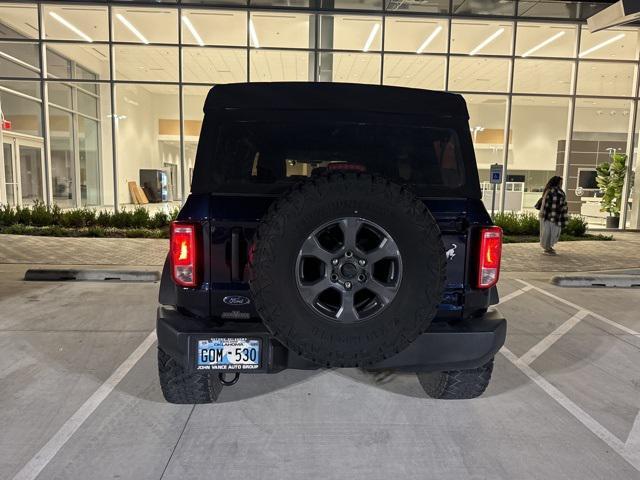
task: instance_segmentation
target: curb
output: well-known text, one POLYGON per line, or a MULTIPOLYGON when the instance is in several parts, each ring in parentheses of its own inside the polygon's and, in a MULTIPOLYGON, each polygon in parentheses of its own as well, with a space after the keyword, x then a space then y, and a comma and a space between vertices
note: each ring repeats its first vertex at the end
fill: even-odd
POLYGON ((625 288, 640 287, 640 275, 597 275, 593 276, 553 276, 550 283, 557 286, 566 287, 594 287, 617 288, 625 288))
POLYGON ((160 280, 160 274, 158 271, 140 270, 111 270, 89 269, 85 270, 73 269, 29 269, 25 272, 24 281, 117 281, 140 282, 156 282, 160 280))

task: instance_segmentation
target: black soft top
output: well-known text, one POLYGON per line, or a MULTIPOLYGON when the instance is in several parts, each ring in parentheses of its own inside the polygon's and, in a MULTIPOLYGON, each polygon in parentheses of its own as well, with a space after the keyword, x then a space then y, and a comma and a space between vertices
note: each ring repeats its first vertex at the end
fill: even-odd
POLYGON ((204 108, 205 113, 211 111, 244 109, 311 110, 343 110, 425 115, 438 118, 457 118, 467 120, 469 117, 465 101, 461 95, 436 91, 399 87, 343 83, 283 82, 241 83, 216 85, 209 91, 204 108))

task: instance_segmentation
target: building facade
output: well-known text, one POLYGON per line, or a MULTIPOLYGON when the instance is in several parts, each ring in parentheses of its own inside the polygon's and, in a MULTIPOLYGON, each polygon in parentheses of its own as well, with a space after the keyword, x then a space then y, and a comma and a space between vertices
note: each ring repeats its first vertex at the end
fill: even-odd
POLYGON ((498 187, 497 210, 530 211, 550 175, 563 174, 572 212, 585 214, 591 223, 602 222, 593 182, 595 166, 608 160, 612 151, 629 154, 627 180, 624 191, 623 226, 638 228, 638 192, 634 188, 637 136, 639 37, 637 27, 623 27, 590 34, 584 20, 609 4, 593 2, 474 0, 248 0, 150 2, 0 2, 0 106, 3 122, 0 203, 28 204, 38 200, 64 207, 131 208, 137 201, 131 185, 140 185, 150 175, 165 179, 165 190, 149 201, 167 205, 182 201, 188 193, 206 93, 213 84, 252 81, 308 81, 368 83, 460 92, 468 102, 472 132, 485 195, 490 199, 489 166, 497 163, 505 166, 504 183, 498 187))

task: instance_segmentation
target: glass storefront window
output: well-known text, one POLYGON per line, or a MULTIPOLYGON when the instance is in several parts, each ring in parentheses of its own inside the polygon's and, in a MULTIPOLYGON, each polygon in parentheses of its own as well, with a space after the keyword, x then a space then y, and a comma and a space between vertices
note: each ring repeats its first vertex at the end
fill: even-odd
POLYGON ((423 2, 419 0, 386 0, 385 7, 386 11, 390 13, 397 12, 418 12, 428 14, 447 14, 449 11, 449 0, 431 0, 427 2, 423 2))
POLYGON ((350 15, 322 15, 320 19, 320 48, 334 50, 349 50, 366 52, 373 51, 380 51, 382 44, 382 34, 381 30, 382 18, 369 16, 365 17, 350 15))
POLYGON ((0 39, 9 39, 38 38, 38 14, 36 5, 13 3, 8 4, 0 4, 0 39))
POLYGON ((446 59, 442 56, 414 55, 384 54, 384 65, 383 84, 388 85, 435 90, 444 90, 446 59))
POLYGON ((578 68, 577 94, 584 95, 613 96, 629 96, 633 95, 634 78, 636 74, 636 65, 631 63, 593 62, 581 61, 578 68))
POLYGON ((183 50, 183 81, 190 83, 206 83, 211 84, 222 83, 247 82, 247 51, 243 49, 215 48, 185 47, 183 50))
MULTIPOLYGON (((507 101, 506 96, 475 94, 464 94, 470 117, 469 124, 475 152, 482 189, 483 201, 487 209, 491 211, 492 191, 489 181, 489 170, 491 165, 496 163, 503 164, 504 140, 504 135, 507 101)), ((496 198, 495 208, 499 211, 499 193, 496 198)))
POLYGON ((41 99, 41 86, 39 81, 31 80, 1 80, 0 87, 4 87, 6 89, 10 92, 17 92, 22 93, 30 97, 37 99, 41 99))
POLYGON ((314 15, 290 13, 285 14, 275 13, 259 13, 250 13, 249 27, 250 31, 250 46, 256 48, 264 47, 285 48, 299 48, 306 49, 315 47, 315 19, 314 15))
POLYGON ((49 107, 51 167, 52 191, 53 201, 60 206, 66 208, 75 206, 75 160, 74 137, 73 121, 72 114, 54 107, 49 107))
POLYGON ((381 58, 379 54, 337 52, 333 53, 321 53, 318 64, 318 77, 319 81, 328 82, 343 82, 356 83, 379 84, 380 80, 381 58))
POLYGON ((637 29, 608 29, 598 32, 592 33, 583 27, 581 33, 581 40, 579 57, 586 59, 605 59, 628 60, 634 60, 638 58, 638 33, 637 29))
POLYGON ((449 90, 458 91, 506 92, 508 89, 508 79, 510 64, 510 60, 506 59, 490 58, 482 58, 460 57, 455 56, 450 58, 449 75, 449 90))
MULTIPOLYGON (((42 135, 42 103, 36 98, 31 98, 11 93, 11 90, 0 89, 0 102, 4 119, 11 122, 11 131, 39 137, 42 135)), ((1 85, 8 89, 16 84, 6 84, 3 80, 1 85)), ((24 88, 30 90, 34 87, 30 81, 24 88)))
POLYGON ((153 43, 161 43, 174 44, 178 43, 178 27, 177 10, 173 9, 160 8, 132 7, 113 7, 112 12, 114 36, 114 41, 119 42, 126 42, 146 44, 153 43))
POLYGON ((591 16, 607 6, 605 3, 589 3, 581 1, 561 0, 520 0, 518 3, 518 16, 525 17, 550 18, 567 19, 585 19, 591 16))
POLYGON ((576 51, 577 28, 575 25, 547 24, 523 22, 519 22, 517 27, 516 48, 515 56, 530 57, 557 57, 568 58, 575 57, 576 51))
POLYGON ((246 46, 247 42, 247 13, 239 11, 215 10, 206 10, 183 10, 182 15, 182 43, 193 45, 246 46))
POLYGON ((178 87, 173 85, 153 84, 117 84, 115 89, 116 93, 116 133, 118 171, 119 205, 130 206, 135 204, 129 189, 129 182, 134 182, 143 189, 150 203, 161 203, 180 200, 183 196, 177 179, 171 179, 166 164, 180 164, 180 123, 178 87))
POLYGON ((560 94, 570 94, 574 62, 568 61, 530 59, 515 59, 513 91, 517 93, 560 94))
POLYGON ((110 76, 109 61, 109 50, 107 45, 102 45, 92 44, 90 47, 85 44, 48 42, 46 50, 47 70, 48 77, 61 79, 108 80, 110 76))
POLYGON ((508 22, 485 21, 480 20, 455 20, 452 22, 451 45, 451 52, 456 53, 472 55, 509 55, 511 52, 513 27, 512 23, 508 22))
POLYGON ((109 37, 107 8, 95 5, 90 6, 72 5, 59 5, 45 4, 43 7, 44 29, 45 38, 48 39, 81 41, 89 42, 100 41, 106 41, 109 37))
POLYGON ((40 61, 37 43, 23 42, 0 42, 0 75, 8 77, 31 78, 36 78, 40 76, 40 61))
POLYGON ((385 43, 384 48, 385 52, 409 52, 422 54, 423 53, 445 53, 446 49, 448 34, 448 23, 446 20, 405 17, 387 17, 385 21, 385 43))
POLYGON ((609 161, 609 153, 611 149, 617 152, 626 152, 629 121, 632 104, 629 100, 619 100, 592 98, 578 98, 575 105, 574 122, 570 150, 567 180, 567 196, 570 213, 579 213, 585 216, 588 222, 592 225, 604 224, 605 220, 604 214, 599 211, 599 201, 596 201, 595 210, 589 198, 595 196, 595 190, 584 189, 580 196, 576 191, 578 184, 578 169, 593 169, 602 162, 609 161))
POLYGON ((178 47, 123 45, 113 45, 115 69, 115 79, 120 80, 148 81, 161 82, 178 82, 178 47))
POLYGON ((72 101, 72 91, 70 86, 66 84, 59 82, 47 82, 48 93, 49 103, 54 104, 58 106, 70 109, 73 108, 72 101))
POLYGON ((78 116, 78 146, 80 178, 80 202, 82 206, 91 205, 100 205, 101 199, 100 138, 100 125, 98 121, 89 119, 83 116, 78 116))
POLYGON ((556 97, 538 97, 514 96, 512 100, 511 121, 510 129, 511 133, 508 167, 508 178, 516 184, 523 184, 522 205, 523 210, 535 211, 534 206, 546 184, 547 180, 558 172, 561 176, 566 140, 566 134, 570 102, 568 98, 556 97))
POLYGON ((250 80, 253 82, 265 81, 263 82, 276 81, 314 81, 314 53, 306 51, 298 51, 258 50, 250 50, 250 80))
POLYGON ((513 16, 516 2, 500 0, 487 0, 479 1, 457 0, 453 0, 452 7, 452 15, 481 15, 504 16, 513 16))

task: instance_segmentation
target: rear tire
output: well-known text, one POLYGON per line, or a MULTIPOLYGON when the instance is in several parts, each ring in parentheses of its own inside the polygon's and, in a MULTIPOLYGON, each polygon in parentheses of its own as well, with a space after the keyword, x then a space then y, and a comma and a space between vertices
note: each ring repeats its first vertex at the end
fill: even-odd
POLYGON ((482 395, 486 389, 490 381, 494 363, 493 357, 490 361, 478 368, 465 370, 455 370, 439 372, 418 373, 417 375, 420 383, 426 394, 432 398, 439 399, 469 399, 476 398, 482 395))
POLYGON ((201 404, 212 403, 216 401, 221 391, 223 386, 218 377, 213 375, 187 371, 170 356, 159 348, 158 350, 158 370, 161 387, 165 400, 170 403, 177 404, 201 404))

